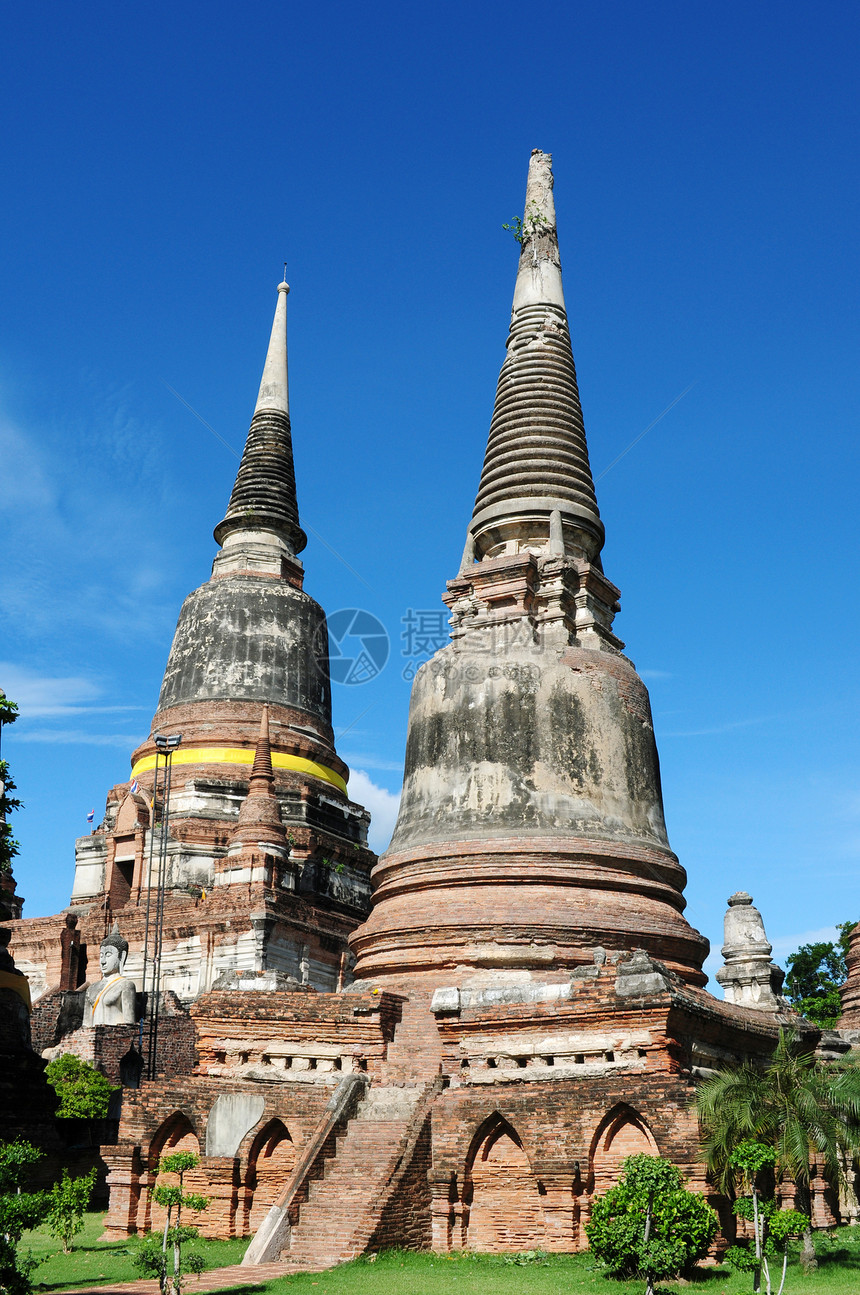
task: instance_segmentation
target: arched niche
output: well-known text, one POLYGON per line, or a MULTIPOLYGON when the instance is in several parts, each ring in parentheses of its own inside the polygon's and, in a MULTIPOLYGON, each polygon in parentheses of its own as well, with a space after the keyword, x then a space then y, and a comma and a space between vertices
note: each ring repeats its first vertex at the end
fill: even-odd
POLYGON ((139 828, 148 826, 149 820, 149 811, 146 799, 141 793, 134 793, 128 792, 121 802, 117 814, 113 829, 114 836, 124 836, 131 835, 139 828))
POLYGON ((541 1185, 533 1173, 520 1137, 510 1123, 498 1113, 494 1113, 477 1131, 468 1156, 464 1178, 464 1246, 479 1251, 520 1251, 542 1246, 545 1235, 545 1227, 541 1185))
POLYGON ((617 1183, 623 1162, 628 1156, 642 1154, 658 1157, 660 1153, 653 1135, 647 1123, 641 1115, 630 1106, 623 1104, 612 1109, 601 1122, 592 1140, 589 1164, 588 1191, 591 1196, 599 1196, 617 1183))
POLYGON ((256 1232, 268 1211, 278 1198, 295 1166, 296 1150, 288 1129, 280 1119, 274 1118, 266 1124, 255 1138, 249 1151, 247 1174, 247 1220, 244 1231, 256 1232))
POLYGON ((138 852, 138 831, 148 825, 149 814, 145 799, 140 793, 134 794, 129 792, 120 804, 113 829, 114 856, 110 872, 110 904, 114 911, 124 908, 129 901, 135 882, 135 869, 138 852))
MULTIPOLYGON (((147 1161, 150 1173, 150 1186, 163 1185, 178 1185, 179 1175, 158 1173, 159 1161, 164 1157, 181 1152, 188 1152, 200 1157, 201 1152, 199 1140, 188 1116, 180 1111, 174 1111, 161 1125, 151 1140, 147 1161)), ((210 1194, 207 1190, 207 1179, 202 1167, 185 1172, 183 1179, 183 1190, 206 1196, 210 1194)), ((146 1214, 147 1230, 157 1230, 164 1227, 166 1211, 154 1201, 152 1189, 147 1193, 146 1214)), ((204 1217, 203 1213, 183 1211, 182 1221, 194 1226, 199 1225, 204 1217)))

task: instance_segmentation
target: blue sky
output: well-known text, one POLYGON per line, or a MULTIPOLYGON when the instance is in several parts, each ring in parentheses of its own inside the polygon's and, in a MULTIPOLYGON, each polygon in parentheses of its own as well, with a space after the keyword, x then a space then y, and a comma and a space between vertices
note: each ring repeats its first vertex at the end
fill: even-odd
POLYGON ((4 327, 0 336, 0 682, 24 713, 3 741, 26 806, 15 822, 23 850, 15 872, 30 916, 59 911, 70 895, 74 842, 147 731, 182 597, 205 579, 254 402, 283 259, 289 261, 291 405, 308 590, 328 609, 365 607, 389 627, 393 654, 376 680, 333 690, 339 749, 355 770, 351 791, 377 811, 376 846, 384 845, 399 788, 409 691, 400 637, 407 609, 434 610, 458 563, 480 469, 513 290, 517 247, 500 226, 521 210, 529 150, 553 152, 565 286, 591 454, 596 477, 684 390, 691 389, 597 485, 607 532, 605 571, 623 590, 617 628, 652 691, 671 843, 689 872, 688 917, 719 947, 726 896, 740 886, 753 892, 780 956, 809 934, 860 915, 857 635, 858 335, 856 5, 846 4, 580 4, 250 4, 33 5, 6 12, 0 84, 6 198, 0 211, 4 327))

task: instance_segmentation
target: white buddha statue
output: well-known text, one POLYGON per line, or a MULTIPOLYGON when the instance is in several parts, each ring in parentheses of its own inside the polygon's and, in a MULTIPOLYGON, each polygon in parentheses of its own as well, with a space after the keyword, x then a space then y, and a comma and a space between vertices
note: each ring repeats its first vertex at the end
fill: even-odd
POLYGON ((136 984, 123 974, 129 947, 115 923, 112 931, 100 945, 100 967, 103 978, 86 988, 83 1021, 83 1026, 133 1024, 136 1020, 136 984))

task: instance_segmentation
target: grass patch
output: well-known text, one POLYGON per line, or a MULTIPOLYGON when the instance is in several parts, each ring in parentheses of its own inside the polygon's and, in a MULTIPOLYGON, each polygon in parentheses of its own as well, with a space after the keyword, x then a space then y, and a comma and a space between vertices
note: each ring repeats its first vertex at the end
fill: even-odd
MULTIPOLYGON (((291 1275, 255 1289, 267 1295, 577 1295, 642 1295, 645 1282, 610 1279, 590 1255, 540 1255, 530 1262, 512 1262, 515 1256, 458 1254, 447 1256, 388 1251, 374 1259, 369 1256, 324 1272, 291 1275)), ((819 1238, 820 1269, 807 1278, 795 1264, 790 1266, 784 1295, 856 1295, 860 1288, 860 1229, 841 1228, 833 1240, 819 1238)), ((751 1295, 751 1277, 724 1267, 700 1269, 691 1283, 663 1282, 657 1289, 671 1295, 751 1295)), ((196 1289, 193 1284, 188 1287, 189 1295, 196 1289)))
MULTIPOLYGON (((144 1275, 133 1266, 133 1256, 138 1244, 135 1238, 105 1243, 99 1240, 103 1232, 106 1213, 102 1211, 86 1213, 84 1230, 74 1239, 72 1254, 64 1255, 60 1244, 44 1226, 24 1234, 22 1250, 30 1249, 36 1259, 43 1260, 31 1275, 36 1290, 48 1291, 70 1287, 95 1285, 117 1282, 140 1280, 144 1275)), ((215 1241, 202 1238, 192 1246, 205 1257, 207 1269, 239 1263, 248 1244, 248 1238, 228 1241, 215 1241)), ((192 1277, 190 1290, 196 1282, 192 1277)))
MULTIPOLYGON (((253 1289, 253 1295, 391 1295, 517 1295, 642 1295, 642 1281, 620 1282, 607 1277, 590 1254, 518 1256, 458 1254, 446 1256, 388 1250, 323 1272, 292 1274, 253 1289)), ((136 1280, 142 1275, 131 1265, 136 1240, 100 1243, 105 1214, 91 1213, 71 1255, 65 1256, 44 1227, 26 1235, 24 1245, 45 1261, 33 1274, 37 1292, 136 1280)), ((830 1236, 816 1235, 820 1269, 806 1277, 795 1263, 790 1265, 785 1295, 855 1295, 860 1289, 860 1229, 843 1227, 830 1236)), ((701 1269, 691 1283, 663 1282, 659 1289, 669 1295, 750 1295, 752 1278, 724 1267, 701 1269)), ((197 1245, 209 1268, 238 1264, 248 1241, 201 1241, 197 1245)), ((188 1279, 187 1295, 205 1289, 205 1277, 188 1279)), ((239 1279, 232 1290, 251 1292, 239 1279)))

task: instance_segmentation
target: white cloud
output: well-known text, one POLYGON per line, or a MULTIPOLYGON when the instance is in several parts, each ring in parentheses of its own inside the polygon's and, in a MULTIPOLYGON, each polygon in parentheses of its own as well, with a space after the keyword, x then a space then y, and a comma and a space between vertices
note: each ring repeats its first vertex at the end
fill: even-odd
POLYGON ((834 925, 822 928, 807 931, 792 935, 771 937, 773 949, 773 957, 775 961, 783 962, 786 957, 795 952, 802 945, 821 942, 832 942, 837 939, 839 933, 834 925))
POLYGON ((643 680, 665 680, 673 678, 673 674, 667 671, 658 669, 641 669, 637 672, 643 680))
POLYGON ((739 720, 726 722, 712 727, 690 730, 660 733, 662 738, 685 738, 721 735, 768 722, 781 717, 777 716, 760 716, 739 720))
POLYGON ((374 784, 363 770, 351 770, 349 784, 349 794, 351 799, 363 805, 370 811, 372 819, 369 835, 369 844, 374 851, 381 854, 386 847, 392 834, 396 820, 400 801, 400 793, 396 794, 374 784))
POLYGON ((25 730, 15 733, 16 740, 20 742, 29 742, 57 744, 81 744, 120 747, 131 752, 143 739, 146 734, 95 734, 80 730, 61 730, 43 729, 41 730, 25 730))
POLYGON ((382 771, 398 772, 402 773, 403 767, 403 762, 384 759, 371 754, 363 753, 351 753, 341 752, 342 758, 351 766, 362 766, 382 771))
POLYGON ((5 420, 0 425, 0 460, 3 464, 3 471, 0 475, 0 507, 10 510, 20 511, 53 509, 56 505, 57 492, 46 469, 41 452, 33 440, 5 420))
POLYGON ((21 667, 9 662, 0 662, 0 685, 10 699, 17 702, 22 716, 33 717, 59 716, 79 713, 90 708, 86 704, 94 701, 101 696, 103 689, 93 681, 80 677, 57 678, 41 676, 25 667, 21 667))

